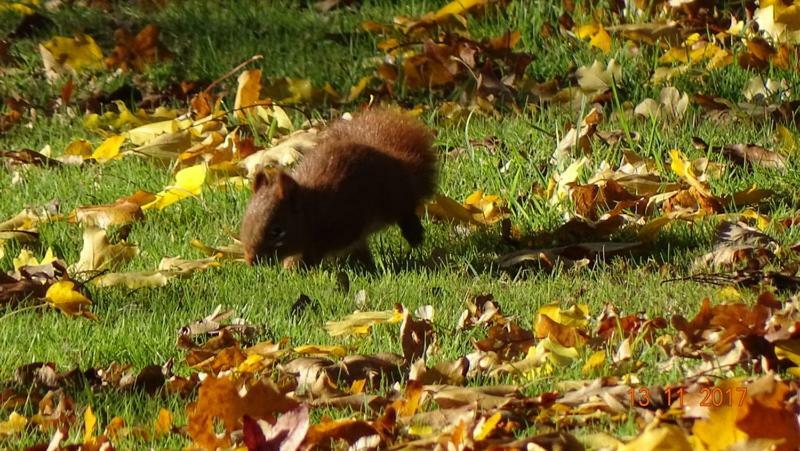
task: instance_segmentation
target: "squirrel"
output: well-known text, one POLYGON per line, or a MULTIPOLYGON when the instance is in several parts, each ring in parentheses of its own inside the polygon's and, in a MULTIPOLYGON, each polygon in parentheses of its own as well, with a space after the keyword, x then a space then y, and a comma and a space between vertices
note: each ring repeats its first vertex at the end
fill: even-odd
POLYGON ((419 204, 434 193, 437 176, 437 158, 432 148, 433 134, 421 121, 407 115, 383 109, 370 109, 355 115, 351 120, 339 119, 321 133, 317 143, 291 172, 280 170, 270 177, 260 170, 254 177, 253 192, 241 224, 240 237, 248 264, 275 255, 287 269, 318 265, 324 257, 348 255, 370 267, 373 262, 366 240, 369 235, 393 224, 398 225, 405 240, 414 248, 422 243, 424 230, 416 211, 419 204))

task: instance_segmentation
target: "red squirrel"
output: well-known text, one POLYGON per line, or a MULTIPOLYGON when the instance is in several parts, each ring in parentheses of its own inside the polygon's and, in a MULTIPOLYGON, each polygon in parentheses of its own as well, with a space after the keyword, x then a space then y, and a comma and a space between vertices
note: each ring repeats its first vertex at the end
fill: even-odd
POLYGON ((242 221, 240 237, 248 264, 267 257, 277 256, 285 268, 317 265, 326 256, 350 255, 368 266, 373 263, 366 241, 369 235, 392 224, 398 225, 405 240, 414 248, 423 242, 423 227, 416 213, 417 206, 434 192, 437 178, 436 157, 431 147, 433 136, 430 130, 418 120, 407 115, 382 109, 371 109, 355 115, 351 120, 337 120, 321 134, 317 144, 291 172, 279 171, 271 177, 260 171, 254 177, 253 192, 242 221))

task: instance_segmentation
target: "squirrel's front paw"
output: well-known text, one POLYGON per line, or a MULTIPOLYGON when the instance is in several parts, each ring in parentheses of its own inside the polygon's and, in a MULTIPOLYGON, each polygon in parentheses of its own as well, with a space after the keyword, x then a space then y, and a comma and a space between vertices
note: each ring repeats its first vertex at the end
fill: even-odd
POLYGON ((282 261, 282 265, 284 269, 288 270, 295 271, 299 269, 303 266, 303 258, 299 255, 292 255, 294 256, 285 257, 282 261))

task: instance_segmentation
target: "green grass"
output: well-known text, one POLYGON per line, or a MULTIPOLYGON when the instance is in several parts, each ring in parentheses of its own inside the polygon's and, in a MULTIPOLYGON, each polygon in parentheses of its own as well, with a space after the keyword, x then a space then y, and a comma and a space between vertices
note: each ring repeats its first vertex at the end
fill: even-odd
MULTIPOLYGON (((648 253, 572 273, 505 273, 492 262, 509 248, 501 242, 499 227, 462 237, 452 225, 425 221, 428 238, 423 248, 409 252, 396 229, 379 234, 370 241, 379 267, 375 274, 331 263, 310 271, 288 273, 278 268, 229 264, 177 280, 163 288, 137 290, 89 288, 99 322, 68 318, 52 310, 0 311, 0 380, 9 379, 19 365, 37 361, 56 361, 58 369, 104 367, 112 362, 129 363, 138 368, 175 358, 177 373, 188 373, 175 340, 179 328, 210 313, 218 304, 234 310, 237 316, 266 330, 259 339, 289 338, 291 344, 347 344, 359 353, 400 352, 397 325, 380 325, 364 340, 331 339, 322 327, 326 321, 340 318, 356 309, 354 295, 359 289, 368 292, 368 309, 383 310, 399 302, 411 309, 428 304, 434 305, 441 350, 435 361, 455 358, 472 351, 471 338, 480 338, 481 331, 454 332, 466 296, 492 292, 505 312, 531 328, 537 308, 548 303, 587 303, 594 317, 610 302, 624 314, 645 311, 649 316, 694 315, 705 295, 714 298, 717 289, 691 282, 662 283, 664 279, 688 274, 691 261, 711 248, 713 224, 677 224, 666 231, 648 253), (295 317, 289 308, 301 293, 319 301, 320 309, 295 317), (340 269, 349 276, 351 291, 342 293, 335 279, 340 269)), ((73 5, 48 16, 55 22, 43 35, 15 41, 10 53, 18 60, 16 72, 2 75, 0 96, 19 96, 40 107, 58 96, 59 89, 45 82, 36 44, 49 36, 83 31, 93 35, 107 53, 113 45, 114 22, 159 25, 163 42, 176 56, 138 76, 160 88, 184 79, 213 80, 256 53, 266 57, 252 66, 263 69, 265 78, 283 76, 311 79, 317 88, 328 82, 342 93, 371 71, 368 59, 377 56, 376 37, 360 30, 363 19, 389 22, 394 15, 419 15, 443 4, 438 1, 366 1, 358 8, 344 8, 325 15, 287 1, 262 2, 239 0, 220 4, 199 1, 169 2, 164 10, 144 10, 120 4, 113 16, 73 5)), ((558 141, 545 133, 560 134, 578 115, 558 108, 532 108, 518 115, 508 114, 501 119, 475 116, 468 122, 447 122, 427 112, 423 118, 437 130, 437 146, 443 158, 440 191, 458 200, 479 188, 512 200, 535 184, 545 185, 553 170, 547 163, 558 141), (495 135, 505 144, 492 153, 469 142, 495 135), (466 149, 455 156, 444 156, 454 149, 466 149)), ((0 171, 0 220, 25 208, 56 202, 64 214, 81 205, 106 203, 141 189, 156 192, 172 180, 168 170, 150 160, 128 158, 103 165, 25 170, 20 183, 13 184, 11 171, 0 171)), ((149 211, 145 221, 133 224, 128 241, 138 245, 142 253, 122 269, 153 270, 163 256, 202 257, 188 242, 196 238, 211 244, 225 244, 237 229, 249 192, 205 190, 201 201, 187 200, 161 211, 149 211)), ((493 36, 512 28, 522 33, 521 47, 537 56, 527 74, 540 82, 605 57, 582 42, 539 37, 539 26, 560 16, 560 5, 529 6, 532 2, 514 1, 509 8, 469 22, 473 37, 493 36)), ((637 120, 629 126, 641 135, 633 150, 665 163, 668 149, 681 148, 693 159, 702 155, 691 147, 691 137, 699 136, 712 145, 752 142, 770 146, 773 123, 722 125, 709 121, 694 104, 682 124, 637 120)), ((92 405, 103 427, 114 416, 123 416, 128 424, 151 427, 160 406, 174 411, 177 425, 185 424, 184 400, 153 398, 130 394, 73 392, 79 406, 92 405)), ((103 140, 62 112, 50 118, 40 116, 0 135, 0 149, 51 147, 56 155, 73 139, 103 140)), ((765 207, 766 214, 781 216, 796 210, 800 176, 795 161, 783 176, 766 169, 735 169, 729 178, 712 182, 716 193, 728 193, 755 185, 779 192, 765 207)), ((657 97, 660 88, 646 83, 657 55, 647 48, 637 57, 617 46, 612 55, 624 66, 619 100, 637 103, 646 97, 657 97)), ((711 93, 736 100, 751 73, 733 66, 695 78, 679 77, 674 84, 682 91, 711 93)), ((77 261, 82 241, 80 228, 66 223, 43 224, 40 241, 31 248, 40 257, 49 246, 66 262, 77 261)), ((545 203, 511 202, 513 222, 530 233, 553 230, 562 218, 545 203)), ((584 378, 582 362, 526 388, 532 393, 551 390, 558 381, 584 378)), ((637 373, 645 384, 681 380, 682 373, 663 373, 653 364, 637 373)), ((621 148, 597 146, 592 158, 595 165, 604 159, 617 164, 621 148)), ((154 443, 157 447, 177 448, 188 443, 173 434, 154 443)), ((6 271, 21 247, 10 243, 0 265, 6 271)), ((799 86, 798 74, 773 70, 769 75, 799 86)), ((12 446, 41 442, 47 437, 32 433, 12 446)), ((641 354, 646 365, 661 360, 655 348, 641 354)), ((439 100, 410 94, 404 101, 436 104, 439 100)), ((800 232, 791 230, 777 237, 786 244, 798 239, 800 232)), ((88 79, 76 82, 76 95, 89 95, 88 79)), ((126 75, 105 84, 109 91, 131 79, 126 75)), ((608 425, 624 435, 635 432, 630 425, 608 425)), ((13 29, 12 20, 2 22, 1 34, 13 29)), ((602 129, 620 128, 620 123, 603 123, 602 129)), ((231 93, 235 88, 235 77, 225 82, 231 93)), ((35 414, 36 406, 27 405, 24 414, 35 414)), ((320 107, 312 113, 327 116, 329 112, 320 107)), ((75 428, 73 440, 83 434, 75 428)))

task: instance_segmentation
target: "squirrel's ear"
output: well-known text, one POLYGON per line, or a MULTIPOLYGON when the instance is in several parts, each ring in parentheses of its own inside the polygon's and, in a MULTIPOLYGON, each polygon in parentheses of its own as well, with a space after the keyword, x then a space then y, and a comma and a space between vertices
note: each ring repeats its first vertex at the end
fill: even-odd
POLYGON ((253 192, 258 192, 261 188, 266 186, 269 182, 267 175, 262 171, 260 171, 255 174, 253 185, 253 192))
POLYGON ((294 190, 296 183, 294 179, 284 171, 279 171, 276 176, 276 193, 280 198, 285 198, 291 195, 294 190))

